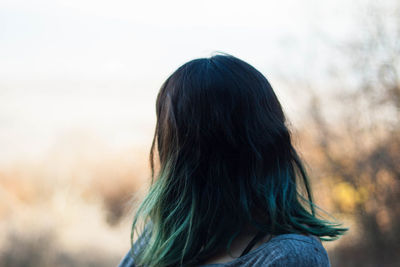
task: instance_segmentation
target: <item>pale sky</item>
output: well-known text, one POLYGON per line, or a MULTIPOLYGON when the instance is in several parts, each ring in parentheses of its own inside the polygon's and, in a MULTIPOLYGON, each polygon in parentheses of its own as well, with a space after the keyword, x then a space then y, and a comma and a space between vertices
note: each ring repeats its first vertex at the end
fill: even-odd
POLYGON ((0 148, 0 162, 8 162, 19 159, 34 159, 46 152, 62 136, 84 132, 97 137, 113 149, 149 143, 155 121, 155 97, 162 82, 180 65, 197 57, 209 56, 216 51, 227 52, 244 60, 256 67, 269 79, 289 115, 298 113, 300 92, 288 86, 284 78, 306 80, 313 76, 322 79, 326 62, 334 59, 324 40, 339 42, 348 38, 354 31, 354 18, 362 1, 331 0, 327 1, 316 0, 244 1, 225 0, 221 1, 178 1, 74 0, 67 1, 53 0, 1 0, 0 5, 0 148))

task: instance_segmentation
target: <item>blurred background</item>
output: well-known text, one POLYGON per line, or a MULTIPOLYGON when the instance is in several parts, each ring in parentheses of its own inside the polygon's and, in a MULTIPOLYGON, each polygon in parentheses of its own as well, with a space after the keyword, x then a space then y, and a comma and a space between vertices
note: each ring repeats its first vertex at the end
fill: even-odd
POLYGON ((335 242, 325 242, 333 266, 400 266, 400 83, 400 2, 393 0, 370 1, 325 0, 236 1, 232 0, 204 1, 52 0, 1 0, 0 8, 0 266, 30 267, 65 266, 115 266, 130 247, 130 225, 134 208, 146 191, 150 177, 148 157, 155 124, 155 99, 162 82, 181 64, 198 57, 207 57, 218 51, 229 53, 246 61, 261 71, 272 84, 290 120, 295 144, 306 163, 311 176, 317 204, 351 229, 347 235, 335 242))

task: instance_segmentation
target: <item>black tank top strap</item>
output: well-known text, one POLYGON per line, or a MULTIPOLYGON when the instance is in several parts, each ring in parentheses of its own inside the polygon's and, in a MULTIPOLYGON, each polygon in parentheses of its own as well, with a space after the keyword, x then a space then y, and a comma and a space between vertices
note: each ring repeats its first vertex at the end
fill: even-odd
POLYGON ((266 233, 260 232, 258 232, 249 243, 246 248, 245 248, 240 256, 241 257, 248 253, 255 244, 266 235, 266 233))

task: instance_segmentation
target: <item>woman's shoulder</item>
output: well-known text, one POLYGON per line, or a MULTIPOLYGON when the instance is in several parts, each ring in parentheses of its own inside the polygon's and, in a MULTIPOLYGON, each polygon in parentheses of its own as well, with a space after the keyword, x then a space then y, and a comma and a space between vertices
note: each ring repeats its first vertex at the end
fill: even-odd
POLYGON ((151 231, 151 226, 152 226, 151 222, 145 226, 143 231, 142 233, 134 243, 133 246, 119 263, 118 267, 135 267, 134 255, 135 256, 144 247, 145 247, 149 240, 149 235, 151 231))
POLYGON ((272 239, 270 244, 270 248, 266 247, 267 253, 269 249, 273 256, 275 264, 272 266, 294 266, 298 267, 307 266, 313 267, 314 266, 330 266, 329 258, 327 253, 321 242, 317 237, 309 235, 291 234, 283 234, 276 237, 272 239))
POLYGON ((284 234, 273 237, 269 242, 262 245, 257 255, 255 255, 255 263, 251 266, 275 266, 318 267, 326 267, 330 266, 328 255, 320 240, 317 237, 309 235, 293 234, 284 234))
POLYGON ((119 267, 135 267, 135 265, 134 261, 132 257, 131 250, 128 251, 128 252, 120 262, 118 266, 119 267))
MULTIPOLYGON (((247 267, 254 266, 273 267, 271 266, 278 267, 282 266, 289 267, 330 267, 329 257, 325 249, 318 238, 314 236, 297 234, 282 234, 272 238, 247 254, 232 261, 226 263, 202 265, 200 266, 219 267, 234 267, 238 266, 247 267)), ((119 267, 131 267, 136 266, 130 252, 121 260, 119 267)), ((136 242, 135 245, 139 245, 142 242, 136 242)))
POLYGON ((330 265, 328 255, 318 238, 312 236, 308 236, 297 234, 284 234, 273 237, 270 241, 263 244, 247 254, 230 262, 222 264, 217 264, 203 265, 212 267, 221 266, 227 266, 231 267, 240 266, 271 266, 278 267, 283 266, 292 267, 329 267, 330 265))

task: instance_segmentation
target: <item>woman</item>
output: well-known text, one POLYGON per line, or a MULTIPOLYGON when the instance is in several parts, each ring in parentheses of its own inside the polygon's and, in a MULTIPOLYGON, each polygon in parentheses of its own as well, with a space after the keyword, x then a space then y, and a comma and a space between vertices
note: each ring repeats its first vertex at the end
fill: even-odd
POLYGON ((267 79, 255 68, 243 61, 230 55, 220 54, 207 58, 195 59, 179 67, 164 83, 159 92, 156 103, 157 123, 150 155, 152 174, 152 184, 149 192, 140 206, 133 221, 131 239, 135 231, 140 236, 131 250, 121 262, 120 267, 135 266, 330 266, 328 256, 319 240, 335 240, 347 230, 338 225, 318 218, 315 212, 316 207, 312 200, 308 178, 302 163, 291 142, 291 137, 281 105, 267 79), (156 176, 154 169, 154 151, 156 147, 159 166, 156 176), (143 230, 138 230, 140 223, 145 226, 143 230))

